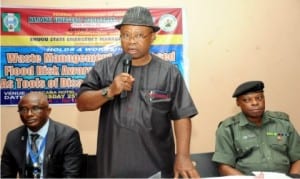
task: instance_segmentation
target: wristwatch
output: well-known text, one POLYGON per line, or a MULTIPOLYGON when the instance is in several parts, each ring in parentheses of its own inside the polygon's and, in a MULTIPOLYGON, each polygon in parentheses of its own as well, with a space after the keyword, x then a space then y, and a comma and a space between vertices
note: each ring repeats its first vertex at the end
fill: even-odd
POLYGON ((101 89, 101 95, 109 100, 111 100, 115 98, 112 96, 108 96, 109 87, 104 87, 106 88, 101 89))

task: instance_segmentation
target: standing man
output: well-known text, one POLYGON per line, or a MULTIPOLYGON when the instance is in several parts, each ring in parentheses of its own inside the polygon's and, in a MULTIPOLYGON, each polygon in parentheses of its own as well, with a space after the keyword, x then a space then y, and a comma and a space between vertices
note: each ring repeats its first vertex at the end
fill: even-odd
POLYGON ((23 96, 18 105, 18 110, 21 119, 24 125, 13 130, 8 133, 5 145, 2 153, 1 162, 1 178, 15 178, 18 176, 22 178, 26 177, 35 178, 70 178, 80 177, 81 160, 82 152, 82 147, 78 131, 66 125, 56 122, 49 118, 51 110, 49 106, 47 97, 43 93, 37 92, 31 92, 23 96))
POLYGON ((149 52, 152 43, 156 37, 156 33, 160 28, 154 25, 152 17, 148 9, 141 7, 133 7, 127 11, 121 23, 115 26, 120 32, 121 45, 123 50, 123 54, 107 58, 97 62, 81 85, 77 100, 77 108, 81 111, 89 111, 101 108, 99 127, 97 155, 98 173, 98 177, 104 177, 108 178, 117 177, 127 178, 136 177, 142 178, 153 177, 200 177, 190 159, 190 151, 191 123, 190 118, 197 114, 197 110, 186 87, 184 80, 179 70, 173 65, 168 62, 163 60, 149 52), (174 121, 174 129, 176 141, 176 155, 171 121, 174 121))
POLYGON ((216 143, 215 152, 212 160, 219 163, 219 172, 223 175, 253 175, 252 171, 266 171, 279 172, 300 177, 300 137, 290 121, 288 115, 282 112, 277 112, 265 111, 264 83, 260 81, 248 81, 238 86, 233 95, 236 99, 236 104, 241 108, 241 112, 227 119, 220 124, 216 132, 216 143))

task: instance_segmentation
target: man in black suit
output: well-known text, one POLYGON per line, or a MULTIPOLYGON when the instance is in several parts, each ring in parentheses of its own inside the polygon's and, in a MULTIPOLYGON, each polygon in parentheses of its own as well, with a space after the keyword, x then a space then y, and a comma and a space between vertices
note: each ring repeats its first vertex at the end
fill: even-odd
POLYGON ((49 118, 51 110, 49 106, 47 97, 45 94, 38 92, 30 92, 23 97, 19 102, 18 107, 18 111, 21 119, 24 125, 13 130, 8 133, 5 145, 2 153, 1 162, 1 178, 6 177, 18 177, 51 178, 80 177, 81 160, 82 152, 82 145, 80 139, 79 132, 75 129, 55 121, 49 118), (36 138, 32 137, 36 134, 36 138))

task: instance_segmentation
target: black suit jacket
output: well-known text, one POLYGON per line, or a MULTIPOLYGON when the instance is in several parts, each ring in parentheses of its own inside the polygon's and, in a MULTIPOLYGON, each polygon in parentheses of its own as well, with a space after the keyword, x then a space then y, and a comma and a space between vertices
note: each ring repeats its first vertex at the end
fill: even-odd
MULTIPOLYGON (((80 177, 80 173, 82 152, 82 147, 79 134, 77 130, 70 127, 61 123, 49 119, 49 127, 47 135, 47 139, 45 148, 43 166, 43 177, 46 178, 80 177)), ((25 177, 26 155, 26 144, 28 135, 27 130, 25 126, 21 126, 9 132, 7 136, 5 145, 2 153, 1 162, 1 177, 16 177, 18 173, 20 177, 25 177)))

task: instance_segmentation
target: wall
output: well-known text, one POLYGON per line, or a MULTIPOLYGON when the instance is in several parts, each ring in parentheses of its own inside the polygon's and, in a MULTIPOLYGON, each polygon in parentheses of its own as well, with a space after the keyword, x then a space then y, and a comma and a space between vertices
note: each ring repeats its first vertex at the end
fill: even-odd
MULTIPOLYGON (((235 100, 230 96, 237 85, 247 80, 263 80, 266 86, 265 91, 267 108, 271 110, 280 110, 289 113, 292 121, 297 130, 300 131, 300 115, 299 111, 300 102, 299 97, 300 85, 299 81, 300 69, 300 0, 253 0, 249 1, 233 0, 162 0, 158 1, 136 0, 119 1, 115 0, 102 1, 98 0, 67 0, 55 1, 47 0, 43 1, 33 0, 1 0, 2 6, 22 7, 89 8, 109 8, 128 7, 139 5, 150 7, 183 7, 186 13, 186 20, 188 39, 187 55, 190 61, 190 80, 189 85, 192 96, 200 112, 193 120, 193 126, 191 148, 192 153, 214 151, 214 133, 219 122, 226 117, 239 111, 235 104, 235 100)), ((74 105, 55 105, 51 117, 79 129, 85 153, 95 154, 96 149, 97 128, 98 122, 98 111, 90 112, 78 112, 74 105)), ((7 107, 1 106, 1 151, 8 131, 21 124, 18 116, 16 107, 7 107)))

